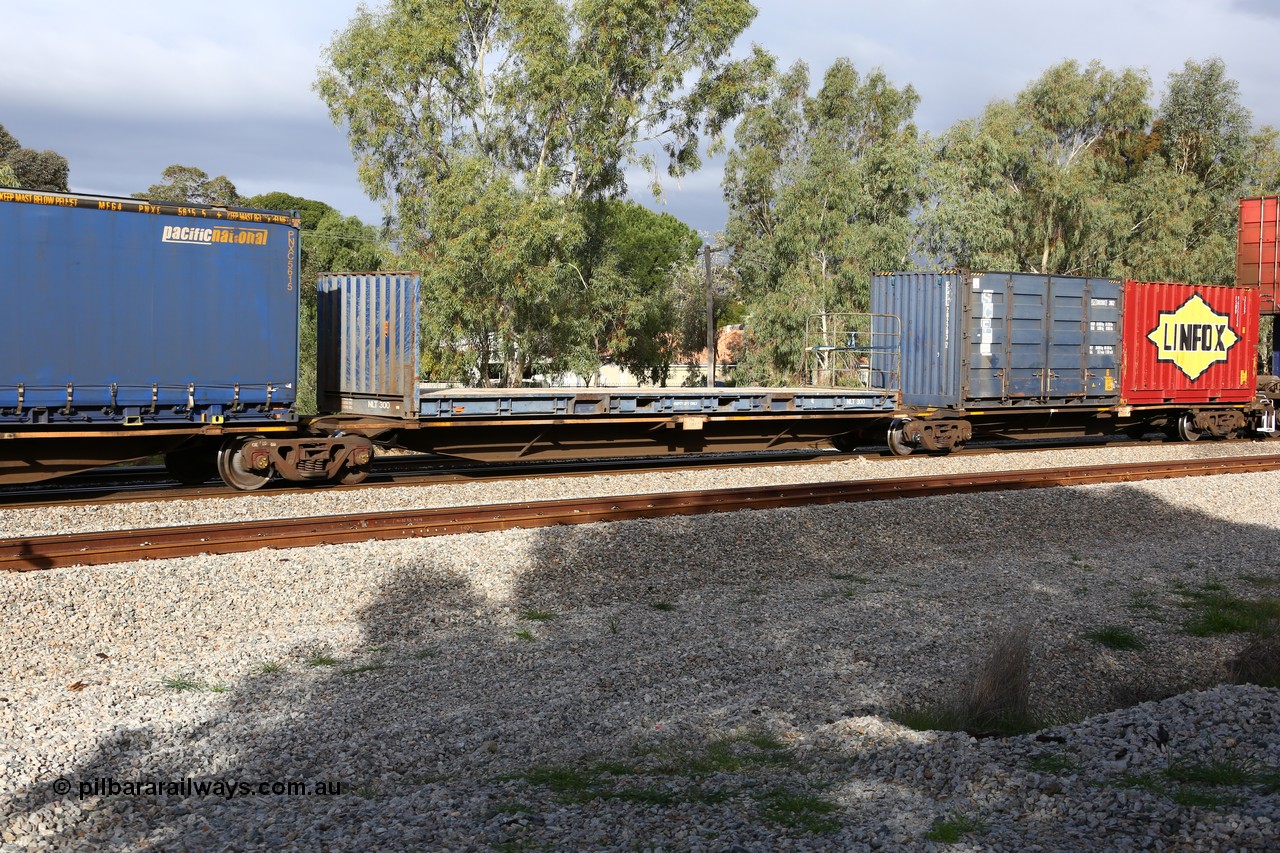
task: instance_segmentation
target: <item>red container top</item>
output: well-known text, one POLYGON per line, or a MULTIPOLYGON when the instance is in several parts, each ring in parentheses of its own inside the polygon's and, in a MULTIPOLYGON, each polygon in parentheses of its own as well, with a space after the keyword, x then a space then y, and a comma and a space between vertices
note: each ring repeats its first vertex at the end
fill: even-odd
POLYGON ((1280 254, 1277 249, 1280 244, 1280 198, 1271 196, 1240 199, 1237 257, 1237 285, 1258 285, 1260 289, 1260 311, 1264 314, 1280 313, 1277 285, 1280 280, 1280 254))
POLYGON ((1253 287, 1198 285, 1131 281, 1125 281, 1121 383, 1123 400, 1132 404, 1183 404, 1249 402, 1256 394, 1259 288, 1253 287))

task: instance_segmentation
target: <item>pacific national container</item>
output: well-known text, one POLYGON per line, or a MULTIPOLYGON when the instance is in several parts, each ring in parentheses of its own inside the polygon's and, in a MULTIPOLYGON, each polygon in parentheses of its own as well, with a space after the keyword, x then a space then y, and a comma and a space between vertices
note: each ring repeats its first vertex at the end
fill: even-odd
POLYGON ((4 308, 0 315, 0 423, 189 423, 291 419, 298 365, 298 230, 293 217, 261 211, 0 189, 0 255, 4 308))
POLYGON ((1277 314, 1279 301, 1277 289, 1280 278, 1280 198, 1270 196, 1240 199, 1239 212, 1236 285, 1259 285, 1260 313, 1265 314, 1277 314))
POLYGON ((1122 389, 1124 402, 1134 404, 1174 403, 1179 404, 1249 402, 1256 394, 1256 357, 1259 323, 1258 312, 1259 292, 1257 287, 1206 286, 1175 283, 1125 281, 1122 389))
POLYGON ((419 326, 420 276, 411 272, 382 272, 351 274, 323 274, 318 281, 318 328, 317 397, 321 411, 412 418, 417 417, 418 330, 419 326))
MULTIPOLYGON (((1123 295, 1119 280, 998 272, 886 273, 871 278, 871 313, 896 317, 901 326, 901 386, 903 403, 913 408, 963 408, 1101 406, 1114 404, 1119 398, 1120 319, 1123 295)), ((890 354, 872 354, 872 373, 887 365, 890 354)))

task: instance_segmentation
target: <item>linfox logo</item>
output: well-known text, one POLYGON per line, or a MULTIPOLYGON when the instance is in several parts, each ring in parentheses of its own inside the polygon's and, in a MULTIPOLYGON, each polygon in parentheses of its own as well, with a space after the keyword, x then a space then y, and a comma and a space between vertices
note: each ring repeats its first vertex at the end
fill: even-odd
POLYGON ((1158 324, 1147 336, 1157 348, 1158 361, 1171 362, 1191 380, 1195 381, 1214 364, 1227 361, 1229 350, 1241 339, 1229 326, 1229 318, 1214 311, 1199 294, 1195 294, 1173 312, 1160 312, 1158 324))
POLYGON ((175 226, 163 226, 162 242, 195 245, 231 244, 250 245, 267 245, 268 229, 246 228, 234 226, 195 227, 175 226))

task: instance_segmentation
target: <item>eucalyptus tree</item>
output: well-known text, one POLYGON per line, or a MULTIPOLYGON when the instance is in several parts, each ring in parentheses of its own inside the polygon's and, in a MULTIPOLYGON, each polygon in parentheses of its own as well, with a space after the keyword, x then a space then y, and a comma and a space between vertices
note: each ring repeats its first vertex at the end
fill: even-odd
POLYGON ((61 155, 51 150, 38 151, 24 147, 0 124, 0 186, 21 187, 29 189, 60 192, 68 192, 69 167, 67 160, 61 155))
POLYGON ((134 193, 132 197, 157 201, 180 202, 215 205, 238 205, 243 201, 231 179, 221 175, 210 178, 207 172, 197 167, 173 164, 163 169, 161 181, 138 193, 134 193))
POLYGON ((593 343, 602 336, 601 287, 570 264, 586 238, 582 202, 621 195, 629 164, 658 176, 658 156, 643 153, 648 142, 663 153, 668 174, 679 176, 699 167, 701 136, 716 137, 739 111, 765 60, 759 52, 736 62, 725 57, 756 12, 745 0, 393 0, 378 10, 362 8, 329 47, 316 85, 335 122, 345 124, 361 180, 370 197, 384 200, 401 245, 421 259, 432 309, 424 340, 439 342, 430 360, 439 371, 456 376, 466 362, 484 378, 495 363, 500 383, 513 384, 535 365, 588 367, 599 358, 593 343))
POLYGON ((1132 69, 1109 70, 1095 62, 1083 68, 1071 60, 1052 67, 1011 101, 993 101, 979 118, 958 122, 936 144, 929 201, 920 217, 923 251, 941 265, 1217 283, 1233 281, 1237 198, 1280 189, 1280 157, 1273 128, 1251 129, 1252 118, 1221 59, 1190 61, 1169 76, 1165 93, 1153 111, 1151 86, 1144 72, 1132 69))
POLYGON ((1138 276, 1172 280, 1229 283, 1234 279, 1238 200, 1254 180, 1259 139, 1252 132, 1252 113, 1241 103, 1237 82, 1227 76, 1223 60, 1214 57, 1202 63, 1188 60, 1181 71, 1171 73, 1150 133, 1168 174, 1160 182, 1168 190, 1158 198, 1164 206, 1147 205, 1137 209, 1148 217, 1139 221, 1126 267, 1138 276))
POLYGON ((747 317, 747 339, 738 379, 748 382, 793 382, 801 379, 805 320, 814 313, 868 310, 868 280, 872 270, 909 267, 912 263, 912 212, 923 199, 925 152, 912 118, 919 99, 912 86, 897 87, 879 70, 861 76, 849 60, 841 58, 826 71, 816 92, 810 93, 809 69, 801 62, 773 76, 767 89, 742 116, 726 166, 724 192, 731 212, 726 232, 747 317))
POLYGON ((1013 100, 992 102, 979 118, 958 122, 937 142, 931 175, 930 198, 920 218, 924 249, 939 265, 1074 274, 1106 274, 1116 263, 1114 232, 1124 227, 1113 189, 1124 158, 1105 156, 1132 135, 1145 133, 1151 117, 1149 81, 1144 72, 1131 69, 1111 71, 1094 61, 1084 68, 1072 59, 1051 67, 1013 100))

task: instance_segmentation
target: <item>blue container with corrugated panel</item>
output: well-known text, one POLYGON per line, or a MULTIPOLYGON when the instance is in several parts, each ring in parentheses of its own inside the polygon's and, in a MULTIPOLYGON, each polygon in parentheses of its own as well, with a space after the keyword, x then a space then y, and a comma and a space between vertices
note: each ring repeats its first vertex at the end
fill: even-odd
POLYGON ((292 420, 298 365, 298 230, 293 216, 261 211, 0 189, 0 262, 4 310, 0 312, 0 423, 146 423, 292 420))
POLYGON ((322 411, 410 418, 417 417, 418 331, 419 325, 420 277, 417 273, 381 272, 377 273, 323 274, 318 281, 318 348, 317 379, 318 403, 322 411))
MULTIPOLYGON (((902 329, 901 372, 902 404, 924 408, 989 408, 1039 406, 1110 405, 1118 402, 1123 287, 1120 280, 1018 273, 916 273, 879 274, 872 278, 871 311, 875 316, 897 317, 902 329)), ((879 368, 873 354, 873 370, 879 368)))

